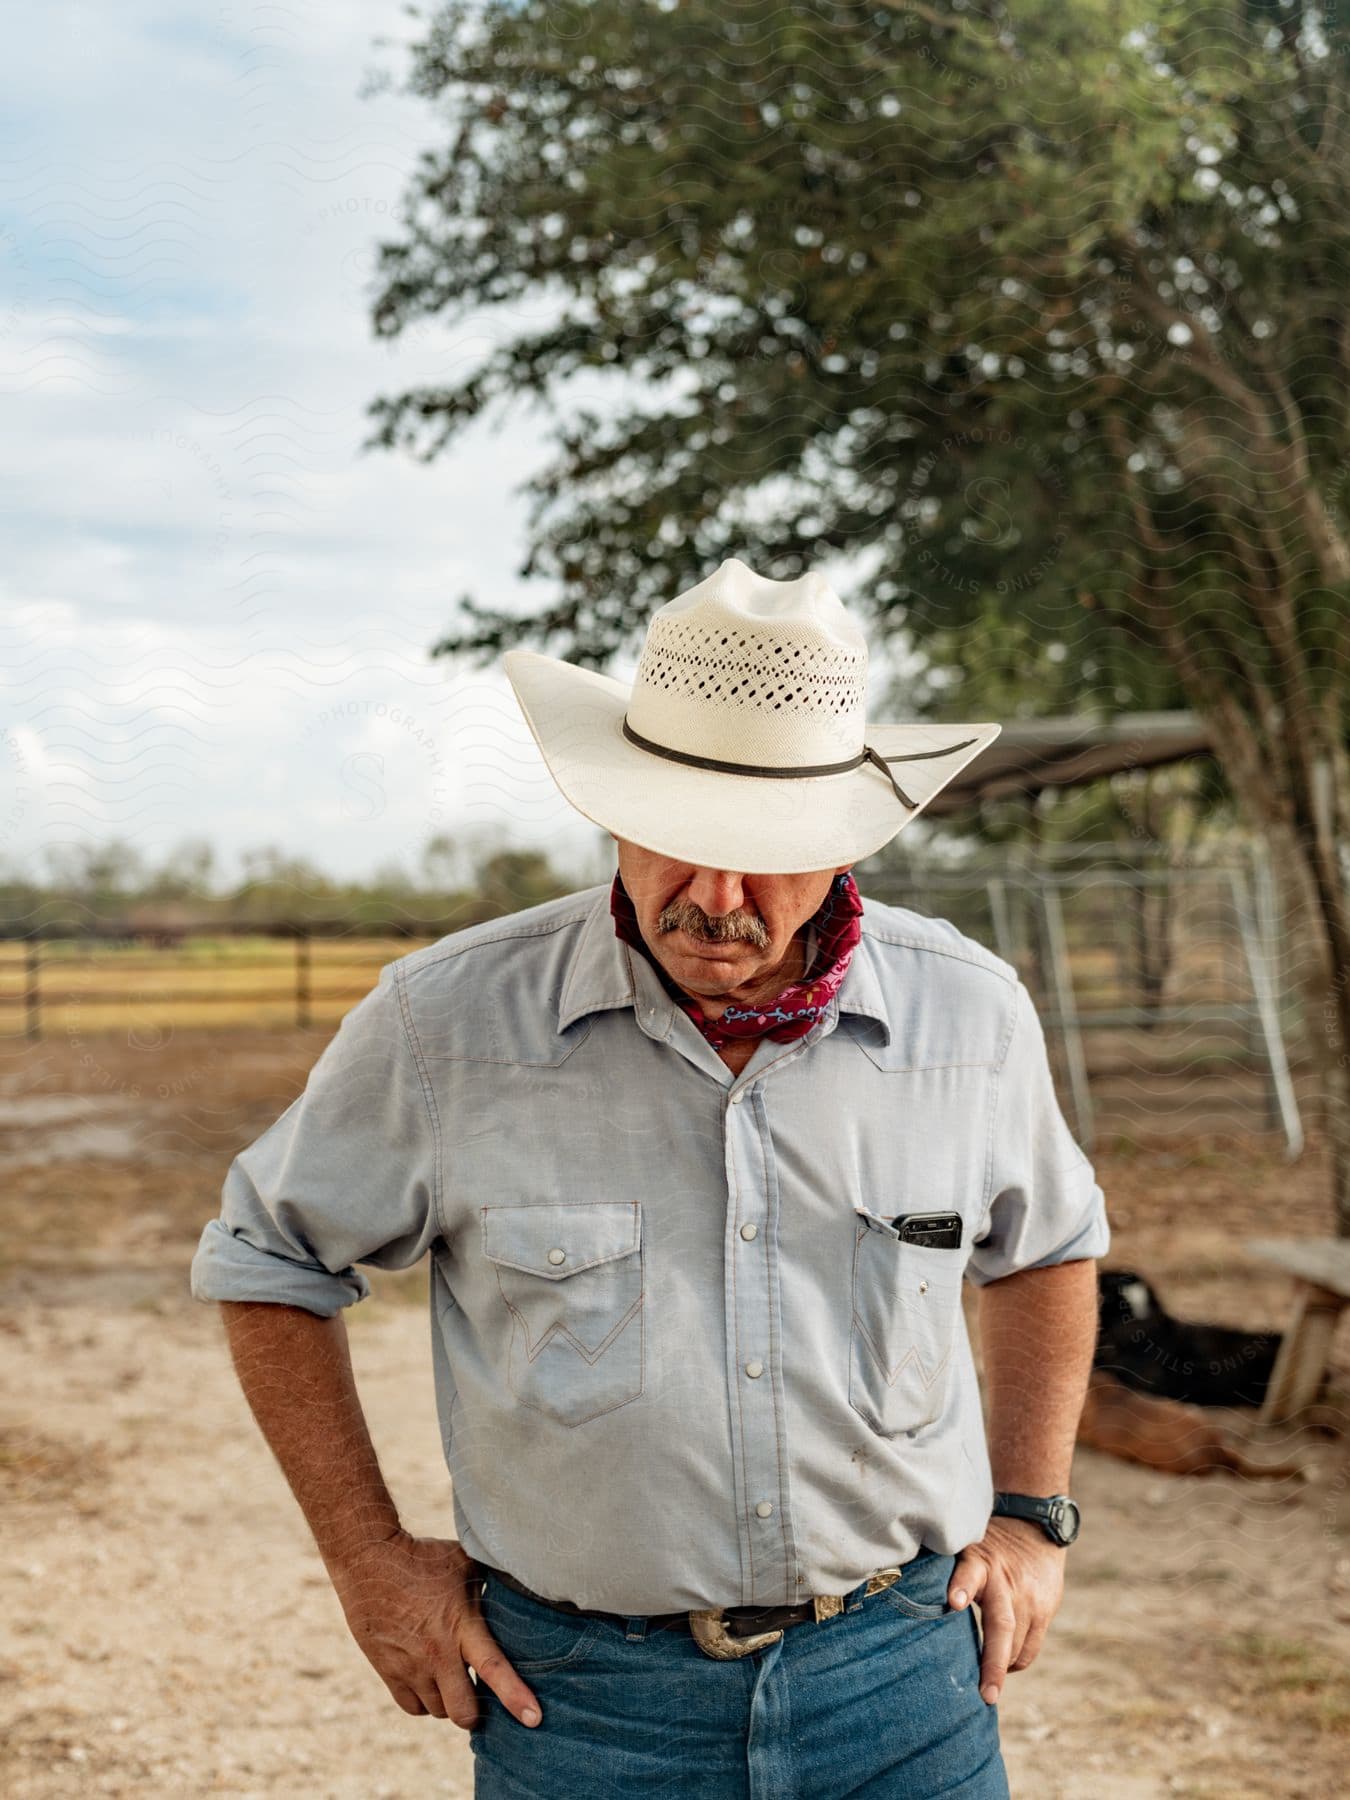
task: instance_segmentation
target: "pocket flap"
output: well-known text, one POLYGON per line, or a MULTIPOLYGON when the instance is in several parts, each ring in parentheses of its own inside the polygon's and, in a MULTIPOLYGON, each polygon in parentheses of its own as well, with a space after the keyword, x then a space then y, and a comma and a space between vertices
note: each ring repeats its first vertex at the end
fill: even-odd
POLYGON ((483 1207, 483 1251, 490 1260, 546 1279, 561 1280, 580 1271, 634 1253, 640 1243, 640 1202, 548 1203, 483 1207))

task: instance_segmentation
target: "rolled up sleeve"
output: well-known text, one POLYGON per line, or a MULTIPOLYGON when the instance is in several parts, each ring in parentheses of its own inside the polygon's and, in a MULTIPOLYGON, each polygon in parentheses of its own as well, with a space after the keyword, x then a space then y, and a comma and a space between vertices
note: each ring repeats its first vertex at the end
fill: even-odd
POLYGON ((989 1201, 965 1269, 967 1276, 977 1287, 1021 1270, 1100 1256, 1110 1248, 1110 1233, 1103 1194, 1091 1164, 1071 1134, 1056 1097, 1041 1024, 1024 983, 1016 983, 1013 1020, 1006 1052, 998 1073, 991 1132, 989 1201))
POLYGON ((371 1284, 356 1264, 402 1269, 420 1260, 441 1230, 439 1126, 407 1024, 402 970, 392 963, 382 970, 376 987, 349 1012, 312 1070, 304 1092, 266 1132, 235 1158, 225 1177, 220 1215, 206 1224, 190 1268, 190 1292, 202 1301, 259 1301, 293 1305, 327 1317, 368 1296, 371 1284))

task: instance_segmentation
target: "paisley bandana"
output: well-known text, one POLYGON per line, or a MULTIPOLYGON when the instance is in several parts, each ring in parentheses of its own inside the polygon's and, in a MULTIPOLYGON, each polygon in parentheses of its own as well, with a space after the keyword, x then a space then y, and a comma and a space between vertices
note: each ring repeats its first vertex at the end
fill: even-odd
POLYGON ((838 875, 814 920, 818 945, 811 969, 801 980, 784 988, 775 998, 752 1010, 729 1006, 718 1020, 707 1020, 696 1002, 670 980, 642 938, 633 904, 617 873, 611 890, 611 910, 618 938, 643 952, 656 969, 664 985, 715 1050, 735 1039, 766 1037, 783 1043, 806 1035, 824 1013, 841 984, 861 935, 862 901, 850 870, 838 875))

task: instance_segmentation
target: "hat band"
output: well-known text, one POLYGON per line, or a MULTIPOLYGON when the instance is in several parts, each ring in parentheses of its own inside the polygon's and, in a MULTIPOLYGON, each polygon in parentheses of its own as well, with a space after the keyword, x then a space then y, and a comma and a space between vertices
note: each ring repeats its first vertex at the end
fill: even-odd
POLYGON ((975 737, 940 749, 921 752, 901 753, 885 756, 869 745, 852 758, 831 764, 778 766, 752 765, 700 756, 664 746, 642 736, 630 726, 626 713, 622 723, 624 738, 643 750, 686 765, 722 772, 770 778, 806 778, 849 772, 866 763, 874 764, 886 775, 897 797, 908 810, 916 810, 916 804, 902 789, 887 765, 891 762, 905 760, 927 760, 952 754, 978 741, 975 737))

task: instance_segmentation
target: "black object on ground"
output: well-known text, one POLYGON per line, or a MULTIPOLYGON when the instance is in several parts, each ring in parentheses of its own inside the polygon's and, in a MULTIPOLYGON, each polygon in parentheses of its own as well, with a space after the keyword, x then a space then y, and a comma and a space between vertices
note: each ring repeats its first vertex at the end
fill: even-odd
POLYGON ((1098 1271, 1099 1327, 1093 1367, 1108 1371, 1133 1390, 1203 1406, 1259 1406, 1264 1398, 1281 1340, 1282 1333, 1252 1333, 1226 1326, 1178 1320, 1167 1313, 1153 1287, 1142 1274, 1131 1270, 1098 1271))

